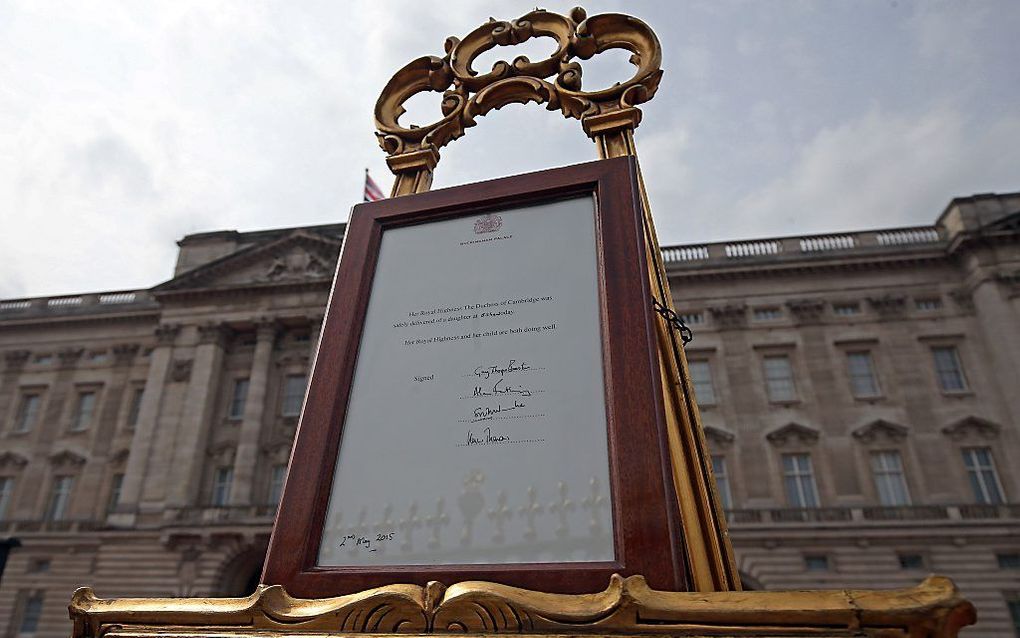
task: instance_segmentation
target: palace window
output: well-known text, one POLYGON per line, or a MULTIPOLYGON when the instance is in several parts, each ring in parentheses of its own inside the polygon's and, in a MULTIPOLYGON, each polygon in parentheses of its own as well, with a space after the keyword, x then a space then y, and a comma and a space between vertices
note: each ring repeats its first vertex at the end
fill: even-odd
POLYGON ((249 378, 242 378, 235 380, 231 397, 231 400, 228 412, 228 418, 233 419, 239 419, 243 418, 245 405, 249 386, 249 378))
POLYGON ((113 511, 119 503, 123 484, 124 477, 124 473, 115 473, 111 479, 111 485, 109 497, 107 505, 107 511, 113 511))
POLYGON ((848 373, 853 396, 859 398, 878 397, 880 393, 871 353, 867 351, 847 352, 848 373))
POLYGON ((804 559, 805 561, 805 568, 809 571, 829 571, 829 558, 825 555, 805 555, 804 559))
POLYGON ((702 324, 705 322, 705 315, 703 311, 688 311, 679 313, 680 318, 683 322, 685 324, 689 326, 693 325, 702 324))
POLYGON ((144 387, 136 387, 132 395, 128 413, 127 424, 130 427, 135 427, 138 422, 144 391, 144 387))
POLYGON ((286 464, 277 464, 272 467, 271 479, 270 484, 269 503, 274 504, 278 504, 281 498, 285 481, 287 468, 286 464))
POLYGON ((711 367, 709 361, 705 360, 693 360, 689 362, 689 369, 693 386, 697 401, 699 405, 714 405, 716 401, 712 379, 711 367))
POLYGON ((990 448, 982 447, 978 448, 966 448, 962 450, 963 459, 966 467, 970 484, 976 501, 983 504, 1000 504, 1004 502, 1003 493, 990 448))
POLYGON ((935 311, 942 308, 942 301, 937 297, 933 297, 929 298, 923 298, 915 299, 915 307, 918 311, 927 312, 935 311))
POLYGON ((1007 604, 1015 635, 1020 637, 1020 593, 1012 593, 1007 600, 1007 604))
POLYGON ((28 432, 35 423, 41 403, 41 396, 37 393, 30 393, 22 396, 21 402, 19 406, 13 431, 19 433, 28 432))
POLYGON ((768 398, 772 402, 789 402, 795 400, 795 390, 792 367, 788 355, 770 355, 763 358, 763 367, 768 398))
POLYGON ((46 519, 54 521, 63 520, 66 515, 74 480, 74 476, 56 476, 53 481, 50 497, 46 514, 46 519))
POLYGON ((967 386, 957 350, 954 346, 937 346, 932 348, 933 359, 937 378, 941 390, 947 392, 958 392, 967 390, 967 386))
POLYGON ((83 391, 78 394, 77 401, 71 422, 71 431, 82 431, 87 429, 91 422, 95 406, 96 398, 96 391, 83 391))
POLYGON ((784 483, 788 504, 793 507, 804 508, 818 507, 819 502, 810 455, 805 453, 796 454, 783 454, 782 458, 784 478, 784 483))
POLYGON ((847 303, 837 303, 832 305, 834 314, 841 316, 852 316, 860 314, 860 304, 855 302, 849 302, 847 303))
POLYGON ((51 560, 47 558, 34 558, 30 560, 27 571, 30 573, 46 573, 50 571, 51 564, 51 560))
POLYGON ((753 321, 774 321, 782 318, 782 310, 778 307, 762 307, 753 309, 753 321))
POLYGON ((921 570, 925 569, 925 562, 922 554, 914 553, 901 553, 897 555, 900 568, 906 570, 921 570))
POLYGON ((220 507, 229 505, 232 482, 233 467, 218 467, 215 473, 213 484, 211 504, 220 507))
POLYGON ((281 411, 281 416, 299 416, 305 392, 306 380, 306 375, 287 375, 284 380, 284 390, 281 411))
POLYGON ((996 555, 997 562, 1000 569, 1020 570, 1020 554, 1016 553, 1001 553, 996 555))
POLYGON ((716 483, 717 490, 723 509, 732 509, 732 497, 728 474, 724 456, 720 455, 712 455, 712 465, 716 483))
POLYGON ((4 520, 6 516, 11 503, 13 499, 14 485, 14 477, 0 477, 0 520, 4 520))
POLYGON ((19 630, 19 634, 34 634, 37 630, 43 606, 43 595, 40 593, 33 593, 25 598, 19 630))
POLYGON ((910 498, 908 488, 905 478, 901 455, 896 451, 878 451, 871 454, 871 465, 879 500, 882 505, 893 506, 910 505, 910 498))

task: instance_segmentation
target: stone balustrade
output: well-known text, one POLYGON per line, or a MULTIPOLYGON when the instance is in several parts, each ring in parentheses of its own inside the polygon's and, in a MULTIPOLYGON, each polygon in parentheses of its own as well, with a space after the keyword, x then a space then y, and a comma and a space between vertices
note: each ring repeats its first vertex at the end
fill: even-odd
POLYGON ((909 246, 931 247, 947 243, 941 231, 935 226, 920 226, 879 230, 759 239, 752 240, 666 246, 661 247, 663 259, 667 267, 681 268, 688 265, 702 265, 729 264, 747 259, 807 256, 815 256, 828 253, 837 253, 842 256, 854 252, 868 253, 881 250, 900 251, 909 246))
POLYGON ((23 318, 41 316, 55 316, 71 314, 86 314, 127 311, 148 309, 156 307, 156 302, 148 290, 128 290, 85 294, 0 300, 0 320, 13 320, 23 318))
POLYGON ((1020 503, 994 505, 978 504, 836 507, 802 508, 763 508, 726 510, 730 527, 813 523, 844 526, 848 523, 870 524, 909 523, 920 521, 963 521, 1020 520, 1020 503))

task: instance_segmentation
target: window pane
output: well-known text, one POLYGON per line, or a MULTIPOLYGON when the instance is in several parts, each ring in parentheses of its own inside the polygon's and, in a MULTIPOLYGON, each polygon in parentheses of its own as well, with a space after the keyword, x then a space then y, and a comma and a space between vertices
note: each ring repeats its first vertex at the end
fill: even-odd
POLYGON ((870 352, 852 352, 847 354, 848 370, 853 396, 858 397, 872 397, 880 395, 872 359, 870 352))
POLYGON ((120 497, 124 476, 121 472, 113 475, 111 482, 111 489, 108 504, 107 511, 113 511, 120 501, 120 497))
POLYGON ((766 356, 763 361, 767 390, 769 400, 774 402, 791 401, 795 398, 792 370, 788 356, 766 356))
POLYGON ((976 502, 987 504, 1001 504, 1005 501, 990 448, 964 448, 962 452, 964 463, 968 473, 968 477, 976 502))
POLYGON ((784 470, 784 482, 788 504, 793 507, 818 507, 818 498, 809 454, 784 454, 782 458, 784 470))
POLYGON ((26 599, 19 631, 21 633, 33 633, 37 630, 43 603, 43 598, 41 594, 34 594, 26 599))
POLYGON ((127 425, 132 427, 136 425, 139 417, 142 400, 144 393, 144 388, 136 388, 132 397, 128 416, 127 425))
POLYGON ((700 405, 708 405, 715 404, 716 400, 712 381, 711 370, 709 362, 704 360, 689 361, 689 368, 694 389, 697 401, 700 405))
POLYGON ((54 479, 47 515, 47 520, 62 520, 65 516, 68 503, 73 483, 73 477, 69 476, 59 476, 54 479))
POLYGON ((83 392, 78 395, 78 399, 75 412, 73 416, 71 429, 76 431, 86 429, 90 424, 95 403, 96 396, 94 392, 83 392))
POLYGON ((827 556, 821 555, 807 555, 805 558, 805 566, 808 571, 827 571, 829 568, 829 562, 827 556))
POLYGON ((960 364, 957 349, 948 345, 947 347, 936 347, 932 349, 936 373, 940 388, 944 391, 961 391, 966 389, 966 384, 960 364))
POLYGON ((37 394, 29 394, 23 396, 16 421, 14 432, 25 432, 29 431, 35 421, 41 400, 41 397, 37 394))
POLYGON ((13 497, 14 479, 10 477, 0 477, 0 520, 4 519, 13 497))
POLYGON ((269 503, 274 504, 278 504, 281 497, 286 475, 287 465, 280 464, 273 466, 272 471, 270 488, 269 503))
POLYGON ((907 570, 917 570, 924 569, 924 557, 920 554, 899 554, 898 557, 899 563, 901 568, 907 570))
POLYGON ((281 410, 281 416, 299 416, 304 396, 306 380, 305 375, 289 375, 285 378, 284 391, 284 395, 281 410))
POLYGON ((874 452, 871 457, 873 474, 880 503, 884 505, 896 506, 901 505, 908 505, 910 501, 909 493, 906 482, 900 454, 895 451, 874 452))
POLYGON ((238 419, 243 417, 249 384, 249 379, 236 379, 234 386, 230 405, 228 413, 228 417, 232 419, 238 419))
POLYGON ((214 481, 212 499, 212 505, 217 506, 225 506, 229 504, 232 479, 232 467, 222 467, 217 469, 214 477, 214 481))
POLYGON ((1020 598, 1008 601, 1008 606, 1014 629, 1015 635, 1020 636, 1020 598))
POLYGON ((718 494, 723 508, 729 510, 732 506, 732 500, 726 465, 724 456, 718 455, 712 455, 713 472, 715 477, 718 494))

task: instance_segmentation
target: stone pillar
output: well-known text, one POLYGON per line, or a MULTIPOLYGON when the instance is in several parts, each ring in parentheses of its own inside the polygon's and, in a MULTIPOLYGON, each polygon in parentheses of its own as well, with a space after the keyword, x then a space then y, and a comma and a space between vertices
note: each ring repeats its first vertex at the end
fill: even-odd
POLYGON ((128 457, 118 505, 108 518, 109 524, 130 526, 134 524, 141 500, 143 484, 149 466, 163 394, 172 358, 174 340, 180 332, 180 325, 165 324, 157 327, 155 332, 157 344, 150 355, 150 363, 136 425, 128 457))
POLYGON ((257 340, 253 358, 239 439, 234 461, 233 484, 231 491, 231 503, 235 505, 251 505, 254 488, 254 480, 265 407, 272 353, 277 333, 277 326, 272 320, 262 319, 257 324, 257 340))
POLYGON ((194 506, 206 457, 206 444, 222 369, 226 331, 224 324, 212 323, 198 326, 199 342, 195 350, 190 376, 168 475, 167 506, 171 508, 194 506))
POLYGON ((1020 316, 1010 299, 1020 293, 1020 286, 1015 279, 1002 275, 988 277, 978 282, 972 293, 977 319, 984 333, 992 369, 1002 397, 1013 423, 1020 423, 1020 398, 1015 391, 1016 380, 1020 375, 1020 331, 1016 330, 1020 322, 1020 316))

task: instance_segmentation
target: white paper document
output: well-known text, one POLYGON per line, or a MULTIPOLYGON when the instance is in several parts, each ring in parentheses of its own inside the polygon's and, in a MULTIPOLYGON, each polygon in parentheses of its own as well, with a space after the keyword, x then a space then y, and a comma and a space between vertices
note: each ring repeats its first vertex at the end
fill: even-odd
POLYGON ((387 230, 382 237, 319 554, 319 566, 440 565, 610 561, 615 559, 606 420, 594 197, 583 197, 387 230))

